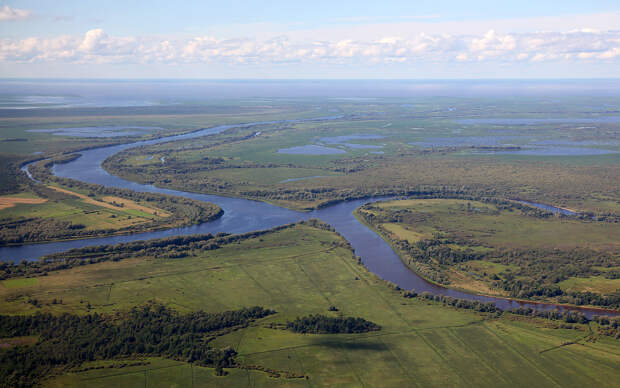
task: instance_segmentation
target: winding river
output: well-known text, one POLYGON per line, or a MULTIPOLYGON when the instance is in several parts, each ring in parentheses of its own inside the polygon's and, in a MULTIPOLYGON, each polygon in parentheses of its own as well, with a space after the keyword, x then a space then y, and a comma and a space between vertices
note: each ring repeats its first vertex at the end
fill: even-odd
MULTIPOLYGON (((111 187, 123 188, 141 192, 150 192, 181 196, 197 200, 215 203, 224 210, 223 216, 215 221, 186 227, 128 235, 6 247, 0 247, 0 261, 35 260, 45 255, 88 246, 119 243, 181 235, 225 232, 234 234, 266 229, 280 225, 314 218, 318 218, 331 225, 350 242, 355 251, 367 268, 380 277, 396 284, 404 289, 414 289, 418 292, 427 292, 465 299, 492 302, 502 309, 510 309, 520 307, 549 310, 553 309, 579 311, 590 317, 601 310, 540 303, 529 303, 466 293, 442 287, 428 282, 417 275, 404 264, 390 246, 381 237, 358 221, 352 214, 353 210, 366 203, 387 198, 380 198, 357 200, 341 203, 311 212, 298 212, 262 202, 236 198, 193 193, 161 188, 129 181, 110 174, 102 168, 102 162, 110 156, 127 149, 141 146, 194 138, 219 133, 234 127, 248 127, 256 125, 300 121, 298 120, 260 122, 236 125, 222 125, 182 135, 169 136, 157 139, 99 148, 82 151, 80 157, 69 163, 55 165, 52 169, 53 173, 58 176, 111 187)), ((620 315, 620 312, 604 311, 605 315, 620 315)), ((333 118, 314 119, 324 120, 333 118)))

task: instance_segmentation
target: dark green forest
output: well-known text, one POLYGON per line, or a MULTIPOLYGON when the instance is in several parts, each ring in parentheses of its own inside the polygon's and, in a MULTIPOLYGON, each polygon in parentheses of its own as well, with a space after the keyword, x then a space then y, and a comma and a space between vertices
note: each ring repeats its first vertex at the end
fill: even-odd
POLYGON ((224 373, 222 368, 235 366, 235 351, 230 348, 217 349, 209 346, 209 341, 221 330, 245 326, 251 322, 274 313, 272 310, 256 307, 218 313, 195 312, 187 314, 181 314, 160 304, 151 303, 144 306, 135 307, 128 312, 111 315, 92 314, 81 316, 69 314, 56 315, 46 314, 36 314, 32 316, 12 316, 0 315, 0 337, 36 336, 38 340, 31 346, 16 346, 0 352, 0 379, 4 387, 27 387, 35 385, 42 377, 52 375, 89 361, 141 356, 159 356, 216 368, 217 375, 224 373))

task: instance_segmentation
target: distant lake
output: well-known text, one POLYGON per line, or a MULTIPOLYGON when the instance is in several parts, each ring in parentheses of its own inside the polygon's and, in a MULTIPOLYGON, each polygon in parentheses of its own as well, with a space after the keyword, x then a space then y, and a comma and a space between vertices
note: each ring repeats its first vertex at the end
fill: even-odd
POLYGON ((73 127, 44 129, 34 129, 26 130, 27 132, 38 133, 50 133, 57 136, 69 136, 74 137, 97 138, 118 137, 123 136, 142 135, 146 132, 164 129, 160 127, 136 126, 101 126, 99 127, 73 127))
POLYGON ((549 211, 553 213, 557 213, 565 215, 573 216, 579 214, 575 212, 567 209, 566 209, 540 203, 532 202, 523 200, 518 202, 535 207, 544 210, 549 211))
POLYGON ((319 145, 305 145, 303 146, 299 146, 287 148, 280 149, 276 152, 283 154, 311 155, 320 155, 339 154, 343 154, 347 152, 343 150, 335 148, 321 146, 319 145))
POLYGON ((329 144, 343 144, 355 140, 376 140, 385 138, 385 136, 373 134, 354 134, 350 135, 345 135, 329 137, 322 137, 319 141, 329 144))
POLYGON ((563 156, 598 155, 609 154, 619 152, 611 149, 593 148, 587 146, 618 145, 612 141, 603 142, 601 141, 576 141, 565 139, 556 139, 534 140, 526 136, 500 136, 488 135, 490 136, 437 137, 427 138, 422 141, 408 143, 412 145, 425 148, 444 147, 521 147, 521 149, 509 150, 480 150, 484 153, 510 154, 531 155, 563 156))
POLYGON ((596 116, 598 117, 580 118, 481 118, 463 119, 455 120, 456 123, 467 125, 487 124, 492 125, 526 125, 549 124, 560 124, 564 123, 575 124, 602 123, 620 123, 620 116, 596 116))

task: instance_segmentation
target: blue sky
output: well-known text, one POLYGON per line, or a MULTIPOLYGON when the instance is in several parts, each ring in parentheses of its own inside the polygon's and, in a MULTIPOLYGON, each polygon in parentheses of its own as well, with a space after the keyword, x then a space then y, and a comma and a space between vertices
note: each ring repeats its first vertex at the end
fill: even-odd
POLYGON ((0 77, 82 77, 121 78, 125 77, 258 78, 560 78, 620 77, 620 2, 616 1, 353 1, 176 1, 0 1, 0 77))

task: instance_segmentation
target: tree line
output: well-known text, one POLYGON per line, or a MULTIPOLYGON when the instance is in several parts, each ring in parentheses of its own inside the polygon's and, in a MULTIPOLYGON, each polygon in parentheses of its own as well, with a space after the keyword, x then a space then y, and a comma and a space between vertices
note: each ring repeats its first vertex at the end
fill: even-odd
POLYGON ((504 311, 491 302, 486 302, 467 300, 441 295, 436 295, 426 292, 418 294, 413 290, 403 292, 403 296, 409 298, 416 297, 436 302, 459 309, 464 309, 478 312, 495 314, 495 316, 500 316, 505 313, 539 318, 564 322, 569 325, 563 327, 571 328, 570 324, 586 324, 590 322, 596 322, 599 326, 599 331, 603 334, 616 338, 620 338, 620 317, 610 317, 603 315, 594 315, 591 319, 581 312, 573 311, 560 311, 556 309, 550 310, 535 309, 527 307, 521 307, 504 311))

